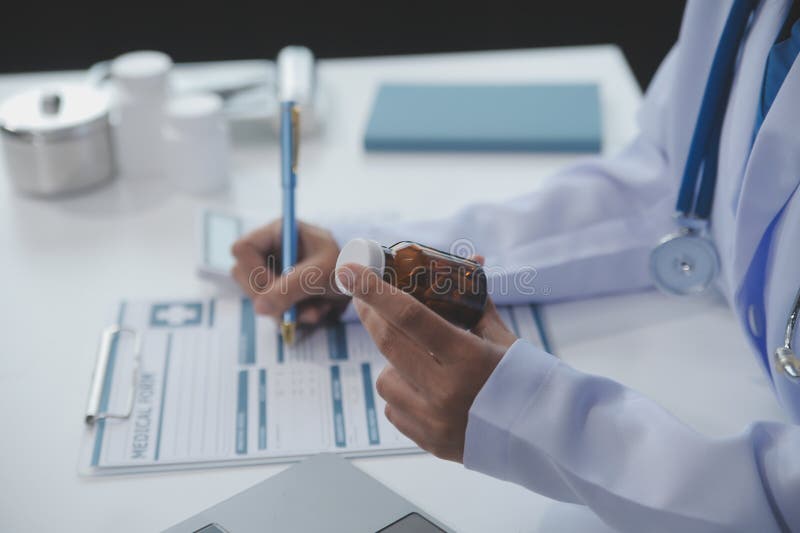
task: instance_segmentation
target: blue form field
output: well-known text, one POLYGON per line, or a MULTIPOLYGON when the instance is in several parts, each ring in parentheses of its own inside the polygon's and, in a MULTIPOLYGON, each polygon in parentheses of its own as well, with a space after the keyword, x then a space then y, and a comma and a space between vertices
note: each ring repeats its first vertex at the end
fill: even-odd
POLYGON ((370 363, 361 363, 361 369, 364 392, 366 415, 369 441, 370 445, 377 445, 380 443, 377 416, 375 406, 375 402, 372 384, 370 363))
POLYGON ((248 387, 248 370, 241 370, 238 374, 238 388, 237 399, 235 448, 237 454, 247 454, 247 429, 248 387))
POLYGON ((348 350, 345 326, 343 323, 338 323, 327 330, 329 354, 329 359, 339 361, 348 359, 348 350))
POLYGON ((284 349, 283 337, 279 332, 276 336, 276 342, 277 350, 276 348, 277 358, 277 362, 280 364, 284 363, 285 358, 284 349))
POLYGON ((331 368, 331 388, 333 412, 333 417, 335 444, 338 447, 346 447, 346 441, 342 395, 340 367, 334 364, 331 368))
POLYGON ((214 325, 215 314, 216 300, 214 299, 210 299, 208 306, 208 327, 213 329, 214 325))
POLYGON ((241 304, 240 331, 238 360, 240 364, 254 364, 256 352, 255 347, 255 315, 251 299, 244 298, 241 304))
POLYGON ((172 332, 167 337, 167 341, 163 373, 163 378, 161 393, 161 399, 159 409, 159 416, 157 429, 156 442, 154 456, 154 460, 158 462, 160 455, 160 447, 165 404, 169 370, 172 347, 172 332))

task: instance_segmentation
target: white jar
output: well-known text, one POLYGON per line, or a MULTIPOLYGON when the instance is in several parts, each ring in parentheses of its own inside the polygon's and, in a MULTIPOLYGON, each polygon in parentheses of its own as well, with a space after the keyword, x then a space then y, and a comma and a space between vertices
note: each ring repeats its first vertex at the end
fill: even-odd
POLYGON ((222 99, 213 93, 194 93, 172 98, 167 105, 164 127, 165 168, 170 180, 182 191, 198 194, 210 193, 223 189, 228 185, 230 160, 228 130, 223 111, 222 99))
POLYGON ((113 95, 113 110, 111 115, 119 173, 126 179, 157 178, 164 176, 164 160, 162 131, 163 127, 165 106, 169 95, 169 75, 173 64, 171 59, 164 53, 153 51, 138 51, 121 55, 111 62, 110 73, 113 95))

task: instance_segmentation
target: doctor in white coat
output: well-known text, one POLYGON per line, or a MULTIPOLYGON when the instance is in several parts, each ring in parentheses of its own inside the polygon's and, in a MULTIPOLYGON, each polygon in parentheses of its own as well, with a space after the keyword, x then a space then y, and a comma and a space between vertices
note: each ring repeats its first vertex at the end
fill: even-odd
MULTIPOLYGON (((378 379, 378 391, 387 401, 386 416, 420 446, 439 456, 563 501, 585 504, 616 529, 629 532, 800 531, 800 426, 767 422, 755 423, 733 438, 708 438, 686 427, 654 402, 609 379, 585 374, 511 334, 492 309, 471 333, 452 326, 404 293, 380 290, 382 281, 360 266, 350 264, 335 272, 353 295, 359 316, 391 364, 378 379)), ((254 289, 251 274, 279 250, 279 221, 264 227, 236 243, 234 276, 253 297, 257 311, 278 317, 287 306, 298 303, 301 321, 313 323, 344 308, 347 300, 326 281, 324 294, 309 295, 298 282, 305 268, 316 268, 332 274, 340 244, 358 235, 386 243, 412 238, 446 250, 455 240, 469 238, 490 267, 501 265, 509 278, 533 265, 538 273, 535 282, 551 289, 548 294, 492 293, 496 303, 572 298, 652 287, 651 253, 662 236, 676 232, 675 207, 713 62, 731 12, 747 0, 689 0, 677 43, 664 61, 647 92, 639 117, 640 135, 616 157, 588 161, 533 184, 530 193, 504 205, 473 205, 449 219, 407 225, 366 223, 333 227, 333 233, 308 225, 300 226, 301 263, 278 287, 275 273, 261 277, 268 290, 254 289)), ((784 334, 800 282, 800 64, 784 47, 800 46, 800 22, 787 34, 798 15, 790 0, 751 0, 743 31, 737 38, 716 134, 705 153, 716 157, 716 180, 710 218, 704 230, 720 263, 715 282, 739 317, 757 357, 784 408, 800 424, 800 381, 775 361, 775 348, 784 345, 784 334), (784 51, 774 52, 783 28, 784 51)))

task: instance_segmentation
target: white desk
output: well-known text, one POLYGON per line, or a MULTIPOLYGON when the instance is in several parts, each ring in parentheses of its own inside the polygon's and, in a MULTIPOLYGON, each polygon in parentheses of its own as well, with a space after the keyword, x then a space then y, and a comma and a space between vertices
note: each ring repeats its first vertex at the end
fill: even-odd
MULTIPOLYGON (((104 312, 120 298, 211 294, 218 289, 194 276, 193 215, 196 206, 212 203, 262 211, 266 220, 279 214, 277 145, 262 138, 236 144, 232 190, 216 197, 200 199, 173 193, 166 183, 138 184, 122 181, 84 196, 52 202, 15 196, 4 176, 0 176, 0 323, 0 422, 0 526, 9 531, 67 530, 136 532, 162 529, 284 468, 277 465, 93 479, 79 478, 76 471, 83 412, 104 312)), ((450 212, 467 202, 500 200, 525 190, 538 177, 570 161, 570 156, 498 155, 368 155, 361 150, 361 137, 374 91, 381 80, 474 81, 596 80, 601 84, 607 151, 618 150, 635 132, 634 114, 641 95, 620 51, 610 46, 568 49, 322 61, 320 76, 335 103, 325 135, 302 146, 299 212, 303 217, 320 220, 376 214, 409 217, 450 212)), ((781 413, 728 309, 717 299, 675 300, 648 293, 616 298, 555 305, 546 310, 558 354, 578 368, 611 376, 648 394, 701 432, 730 435, 756 419, 781 419, 781 413)), ((566 531, 603 529, 583 508, 558 503, 426 455, 356 460, 358 466, 459 531, 566 531)), ((29 84, 80 76, 75 72, 0 77, 0 99, 29 84)))

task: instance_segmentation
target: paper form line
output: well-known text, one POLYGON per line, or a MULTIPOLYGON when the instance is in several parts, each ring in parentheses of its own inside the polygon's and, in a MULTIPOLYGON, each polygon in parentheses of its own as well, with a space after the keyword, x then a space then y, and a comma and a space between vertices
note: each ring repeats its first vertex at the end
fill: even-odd
POLYGON ((267 448, 266 403, 267 394, 266 369, 259 369, 259 432, 258 436, 259 444, 259 449, 263 450, 267 448))
POLYGON ((173 333, 170 332, 167 337, 167 342, 165 356, 162 387, 161 394, 161 399, 159 409, 159 418, 157 427, 156 442, 154 456, 155 461, 159 461, 162 429, 163 425, 163 418, 168 378, 169 366, 172 348, 172 343, 173 333))

